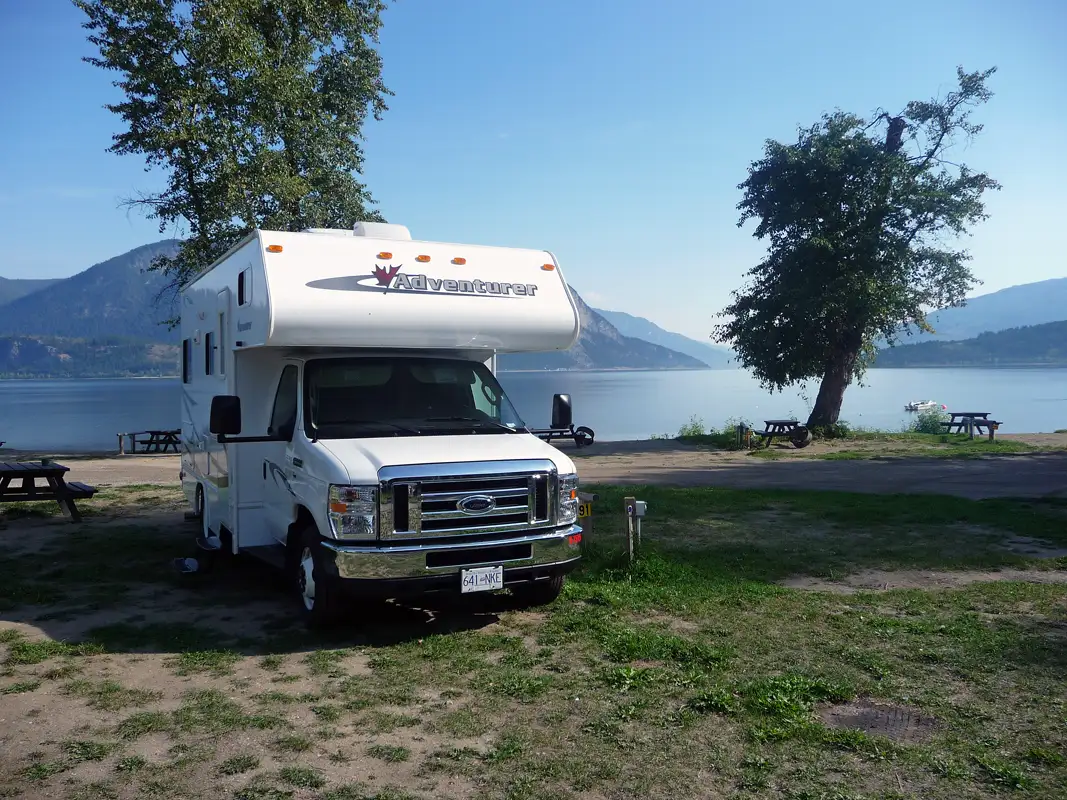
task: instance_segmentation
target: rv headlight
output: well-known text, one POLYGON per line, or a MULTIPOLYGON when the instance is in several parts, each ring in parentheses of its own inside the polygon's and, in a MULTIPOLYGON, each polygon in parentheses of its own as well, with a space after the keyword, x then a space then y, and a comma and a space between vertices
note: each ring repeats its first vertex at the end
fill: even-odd
POLYGON ((571 473, 559 475, 558 515, 557 519, 560 524, 571 524, 577 520, 578 510, 578 501, 577 497, 578 481, 578 474, 571 473))
POLYGON ((332 531, 338 539, 373 539, 377 538, 378 496, 377 486, 329 485, 329 518, 332 531))

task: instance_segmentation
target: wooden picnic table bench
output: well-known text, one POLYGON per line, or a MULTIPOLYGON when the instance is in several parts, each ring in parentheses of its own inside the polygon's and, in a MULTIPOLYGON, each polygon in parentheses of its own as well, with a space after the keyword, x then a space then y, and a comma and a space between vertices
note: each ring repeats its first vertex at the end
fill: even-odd
POLYGON ((82 518, 75 501, 90 498, 97 492, 96 488, 80 482, 66 483, 65 476, 70 468, 54 462, 27 461, 23 462, 0 463, 0 503, 17 502, 32 502, 56 500, 64 514, 76 522, 80 522, 82 518), (37 479, 44 480, 45 486, 37 486, 37 479), (13 485, 18 480, 18 486, 13 485))
POLYGON ((176 453, 180 451, 180 429, 173 430, 150 430, 117 434, 119 450, 119 454, 126 454, 125 438, 129 437, 130 445, 129 454, 142 453, 163 453, 171 450, 176 453))
POLYGON ((986 431, 990 440, 994 440, 996 431, 1002 423, 1000 421, 987 419, 991 412, 950 412, 950 421, 940 423, 945 428, 947 433, 966 433, 969 426, 973 437, 973 430, 986 431))
POLYGON ((802 448, 810 444, 812 438, 810 432, 796 420, 764 420, 765 430, 752 432, 763 440, 764 445, 767 449, 775 438, 782 438, 790 440, 796 448, 802 448))

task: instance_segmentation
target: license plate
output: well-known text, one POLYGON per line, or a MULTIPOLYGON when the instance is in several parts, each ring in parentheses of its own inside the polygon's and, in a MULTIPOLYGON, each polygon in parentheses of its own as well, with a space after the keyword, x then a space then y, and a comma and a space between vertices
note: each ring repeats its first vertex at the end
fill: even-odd
POLYGON ((491 566, 461 570, 461 592, 466 593, 504 589, 502 566, 491 566))

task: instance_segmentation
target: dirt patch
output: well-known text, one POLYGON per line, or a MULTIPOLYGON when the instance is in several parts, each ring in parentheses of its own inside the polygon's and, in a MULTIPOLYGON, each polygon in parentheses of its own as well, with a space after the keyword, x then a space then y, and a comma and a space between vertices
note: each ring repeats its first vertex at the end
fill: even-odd
POLYGON ((883 591, 895 589, 928 589, 953 588, 979 582, 1006 581, 1059 584, 1067 583, 1067 570, 1023 570, 1010 568, 999 570, 968 570, 948 571, 902 570, 897 571, 865 570, 837 579, 827 579, 808 576, 796 576, 783 580, 779 584, 790 588, 848 594, 860 591, 883 591))
POLYGON ((827 727, 844 730, 858 730, 871 735, 883 736, 901 742, 919 742, 927 738, 937 730, 937 721, 933 718, 924 715, 916 709, 896 705, 876 703, 863 699, 824 708, 819 711, 820 719, 827 727))

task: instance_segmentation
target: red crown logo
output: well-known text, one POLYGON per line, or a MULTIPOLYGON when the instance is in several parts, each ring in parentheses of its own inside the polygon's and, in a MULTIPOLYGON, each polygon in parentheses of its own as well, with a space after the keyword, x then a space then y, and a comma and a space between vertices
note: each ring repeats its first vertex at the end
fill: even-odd
POLYGON ((389 287, 393 279, 399 271, 402 265, 385 267, 376 266, 374 270, 374 274, 380 286, 389 287))

